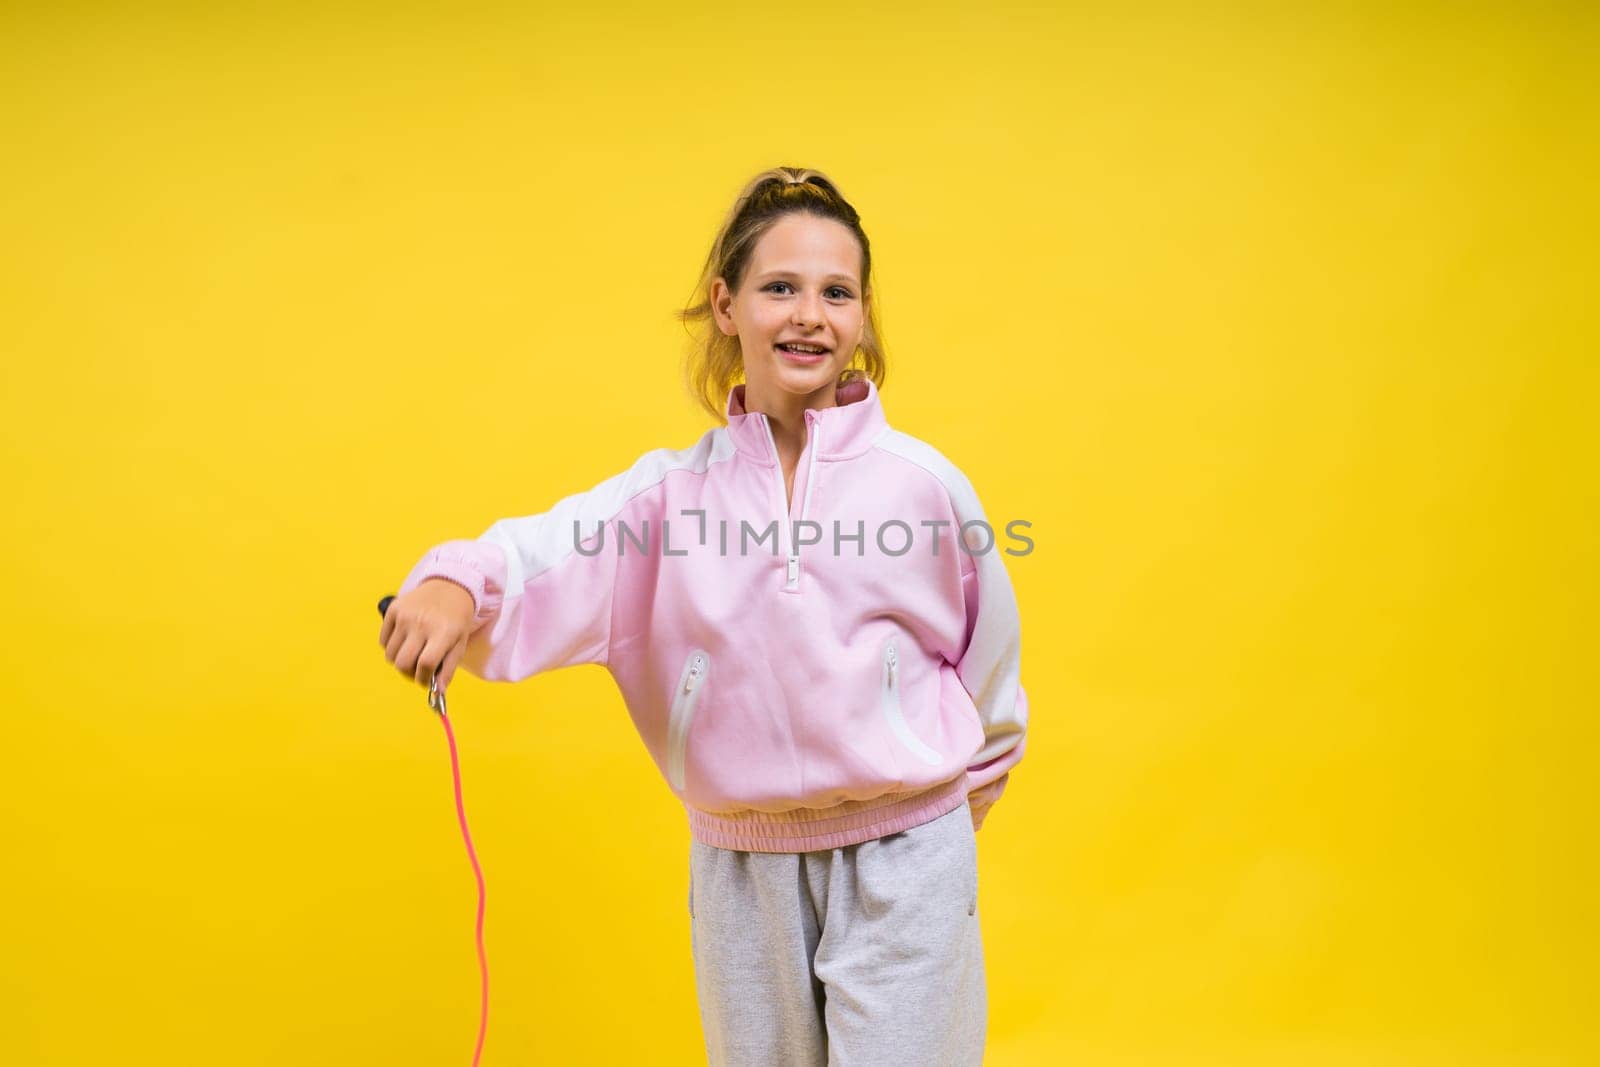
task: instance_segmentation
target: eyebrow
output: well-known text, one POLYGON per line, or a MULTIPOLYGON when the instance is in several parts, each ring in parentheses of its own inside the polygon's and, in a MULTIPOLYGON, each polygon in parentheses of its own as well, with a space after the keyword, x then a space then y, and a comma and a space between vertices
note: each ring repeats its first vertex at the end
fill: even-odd
MULTIPOLYGON (((772 278, 783 277, 796 278, 800 276, 797 272, 781 269, 764 272, 758 276, 763 280, 772 278)), ((857 284, 853 276, 838 273, 827 276, 826 281, 843 281, 853 285, 857 284)))

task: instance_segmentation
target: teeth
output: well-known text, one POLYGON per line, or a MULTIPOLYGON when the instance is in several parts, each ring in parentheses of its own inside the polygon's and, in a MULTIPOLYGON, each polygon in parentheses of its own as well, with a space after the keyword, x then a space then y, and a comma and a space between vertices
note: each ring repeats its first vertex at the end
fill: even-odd
POLYGON ((798 351, 812 353, 819 353, 826 351, 820 347, 796 344, 786 344, 781 346, 798 351))

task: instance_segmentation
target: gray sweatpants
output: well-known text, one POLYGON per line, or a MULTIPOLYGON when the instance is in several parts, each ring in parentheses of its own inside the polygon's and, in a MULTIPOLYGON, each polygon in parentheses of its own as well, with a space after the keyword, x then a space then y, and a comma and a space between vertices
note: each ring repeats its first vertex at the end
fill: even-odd
POLYGON ((968 803, 923 825, 855 845, 801 853, 767 853, 721 849, 691 839, 689 906, 698 998, 711 1067, 875 1067, 904 1064, 922 1067, 969 1067, 981 1064, 986 1036, 987 994, 977 902, 978 879, 976 845, 968 803))

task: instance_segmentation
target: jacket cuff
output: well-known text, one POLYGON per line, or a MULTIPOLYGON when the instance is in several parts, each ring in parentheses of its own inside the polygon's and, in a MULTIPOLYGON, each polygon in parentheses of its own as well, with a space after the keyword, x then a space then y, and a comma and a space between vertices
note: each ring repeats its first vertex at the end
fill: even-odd
POLYGON ((472 543, 468 548, 457 548, 447 545, 430 550, 408 575, 400 589, 401 594, 411 591, 425 581, 434 578, 446 579, 460 585, 471 595, 474 605, 473 630, 477 629, 496 614, 504 595, 490 580, 481 560, 474 557, 484 551, 501 551, 497 546, 472 543))
POLYGON ((967 768, 967 777, 969 796, 982 791, 999 783, 999 788, 993 791, 996 797, 1004 788, 1003 781, 1009 773, 1023 758, 1028 735, 1023 732, 1015 745, 1000 755, 982 763, 971 765, 967 768))
POLYGON ((1026 740, 1026 733, 1013 748, 989 761, 968 768, 967 774, 968 790, 968 801, 972 811, 974 830, 980 828, 988 811, 1004 792, 1008 782, 1010 770, 1018 764, 1023 757, 1026 740))
POLYGON ((980 830, 988 812, 1004 790, 1005 779, 1004 777, 991 785, 970 795, 968 799, 974 831, 980 830))

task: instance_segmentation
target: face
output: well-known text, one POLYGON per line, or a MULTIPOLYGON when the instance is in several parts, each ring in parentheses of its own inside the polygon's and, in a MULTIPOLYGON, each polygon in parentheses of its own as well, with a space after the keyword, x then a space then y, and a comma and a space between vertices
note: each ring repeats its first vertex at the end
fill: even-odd
POLYGON ((861 248, 850 229, 834 220, 793 212, 781 218, 757 241, 739 292, 732 293, 721 276, 713 281, 711 302, 719 328, 726 335, 739 337, 746 379, 751 393, 772 398, 783 392, 805 398, 832 389, 863 339, 867 305, 860 280, 861 248), (778 347, 779 343, 792 341, 826 349, 819 355, 794 354, 778 347))

